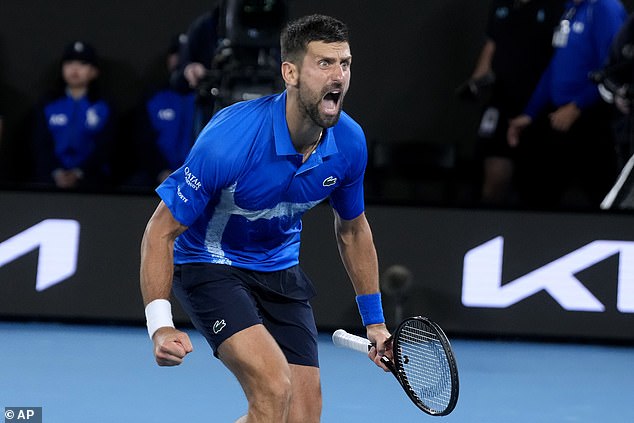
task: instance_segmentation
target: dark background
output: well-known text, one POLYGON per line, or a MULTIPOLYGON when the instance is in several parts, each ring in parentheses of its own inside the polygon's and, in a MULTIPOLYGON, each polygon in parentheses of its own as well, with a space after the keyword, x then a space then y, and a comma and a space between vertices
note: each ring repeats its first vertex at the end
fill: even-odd
MULTIPOLYGON (((351 27, 354 62, 352 85, 346 104, 347 111, 364 126, 369 139, 417 139, 436 142, 458 142, 470 137, 472 130, 465 115, 469 113, 453 96, 453 89, 468 76, 482 42, 488 2, 457 0, 403 0, 393 3, 363 0, 329 1, 290 0, 290 18, 316 12, 330 14, 344 20, 351 27)), ((0 56, 2 60, 2 79, 24 103, 32 103, 45 88, 49 70, 54 67, 64 46, 72 39, 84 39, 94 44, 106 64, 102 77, 120 109, 125 110, 133 105, 149 77, 153 77, 159 60, 171 35, 186 30, 191 21, 208 8, 209 1, 123 1, 69 0, 52 2, 44 0, 4 0, 0 6, 0 56)))
MULTIPOLYGON (((394 2, 374 0, 290 0, 290 18, 316 12, 330 14, 347 22, 351 30, 351 42, 354 59, 352 85, 344 107, 364 128, 370 144, 410 141, 414 144, 448 147, 452 155, 448 167, 463 174, 471 171, 474 135, 479 119, 479 105, 459 100, 454 94, 455 88, 469 76, 483 42, 489 1, 447 0, 401 0, 394 2)), ((28 155, 29 113, 37 99, 44 93, 57 69, 57 62, 63 48, 70 40, 82 39, 93 43, 103 60, 102 82, 119 113, 121 124, 118 141, 122 157, 130 141, 131 112, 139 102, 144 89, 163 78, 162 57, 170 37, 179 32, 184 32, 192 21, 209 7, 211 1, 195 0, 169 1, 165 0, 113 1, 84 0, 3 0, 0 5, 0 106, 6 113, 6 133, 0 151, 2 177, 18 183, 29 170, 28 155)), ((426 192, 411 193, 401 187, 391 191, 393 196, 407 198, 417 194, 431 200, 446 201, 449 194, 433 187, 426 192)), ((413 157, 423 156, 434 157, 434 150, 427 147, 409 148, 413 157)), ((433 172, 437 164, 420 162, 404 163, 405 167, 428 167, 433 172)), ((439 170, 438 177, 454 177, 439 170)))

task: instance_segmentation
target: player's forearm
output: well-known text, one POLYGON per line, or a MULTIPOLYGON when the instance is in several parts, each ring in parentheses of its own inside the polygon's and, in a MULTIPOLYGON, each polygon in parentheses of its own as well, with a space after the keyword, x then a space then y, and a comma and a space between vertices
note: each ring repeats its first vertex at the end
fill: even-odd
POLYGON ((145 305, 156 299, 165 299, 169 298, 171 290, 173 270, 173 242, 157 239, 157 236, 152 234, 149 226, 142 240, 141 253, 141 258, 140 281, 142 296, 145 305))
POLYGON ((337 239, 340 254, 345 268, 351 280, 357 295, 361 295, 379 292, 378 267, 378 262, 376 250, 373 241, 372 233, 365 217, 353 224, 338 222, 337 239))
MULTIPOLYGON (((354 247, 345 247, 342 253, 345 268, 352 282, 357 295, 369 294, 379 292, 378 267, 376 252, 370 241, 370 245, 358 245, 354 247)), ((367 241, 356 241, 362 244, 367 244, 367 241)))
MULTIPOLYGON (((186 228, 174 219, 167 207, 161 202, 146 227, 141 244, 141 260, 140 281, 146 316, 149 337, 156 341, 154 335, 163 328, 174 328, 171 307, 169 300, 172 285, 173 263, 173 253, 174 241, 186 228)), ((162 365, 169 365, 178 364, 186 351, 182 354, 175 355, 180 359, 175 362, 168 358, 157 355, 157 362, 162 365)), ((164 342, 166 338, 159 337, 159 344, 164 342)))
POLYGON ((145 305, 156 299, 168 299, 171 291, 173 272, 173 250, 175 238, 187 229, 173 218, 168 208, 161 202, 146 227, 141 244, 141 258, 140 281, 142 294, 145 305))

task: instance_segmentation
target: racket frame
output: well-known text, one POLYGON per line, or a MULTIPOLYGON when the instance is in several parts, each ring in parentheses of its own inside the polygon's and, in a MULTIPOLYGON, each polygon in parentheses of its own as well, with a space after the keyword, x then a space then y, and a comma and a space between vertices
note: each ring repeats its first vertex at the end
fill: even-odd
MULTIPOLYGON (((418 316, 408 318, 401 322, 394 333, 386 342, 388 343, 392 342, 392 351, 396 353, 402 328, 406 326, 410 321, 415 320, 420 321, 427 325, 436 333, 437 337, 440 342, 449 366, 451 385, 450 399, 448 404, 444 410, 434 410, 423 403, 411 387, 408 381, 404 370, 400 365, 400 360, 391 360, 385 356, 381 357, 381 362, 390 370, 412 402, 420 409, 426 413, 433 416, 445 416, 452 412, 457 403, 459 392, 459 381, 457 363, 448 339, 444 332, 438 324, 425 317, 418 316)), ((361 352, 369 352, 375 345, 365 338, 347 333, 344 329, 339 329, 333 333, 332 339, 335 345, 361 352)))
POLYGON ((408 318, 401 322, 392 337, 393 347, 393 354, 397 354, 401 331, 410 321, 414 320, 421 321, 432 328, 436 333, 437 337, 440 342, 445 354, 448 363, 451 382, 450 400, 444 410, 435 410, 424 404, 413 390, 408 381, 404 370, 400 364, 401 360, 382 360, 392 372, 408 396, 414 404, 424 412, 433 416, 444 416, 450 414, 456 406, 459 394, 459 380, 457 363, 449 341, 446 335, 440 326, 426 317, 418 316, 408 318))

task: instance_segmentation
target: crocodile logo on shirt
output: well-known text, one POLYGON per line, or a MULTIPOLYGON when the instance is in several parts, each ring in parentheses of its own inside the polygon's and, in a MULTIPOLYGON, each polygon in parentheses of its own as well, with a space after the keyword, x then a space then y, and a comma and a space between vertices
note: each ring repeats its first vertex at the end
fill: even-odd
POLYGON ((324 180, 322 184, 325 187, 331 186, 335 184, 337 182, 337 178, 332 176, 330 176, 325 179, 324 180))

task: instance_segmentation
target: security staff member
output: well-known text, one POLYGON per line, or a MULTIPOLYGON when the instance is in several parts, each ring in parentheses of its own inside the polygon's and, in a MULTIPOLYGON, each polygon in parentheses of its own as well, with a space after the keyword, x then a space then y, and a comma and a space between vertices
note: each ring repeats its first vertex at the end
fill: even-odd
POLYGON ((60 65, 60 85, 57 92, 43 102, 36 125, 35 138, 36 172, 37 182, 51 184, 60 189, 81 189, 100 190, 108 184, 111 173, 109 160, 112 143, 112 113, 110 105, 96 91, 95 83, 99 75, 99 70, 96 52, 91 45, 82 41, 74 41, 65 48, 60 65))
POLYGON ((541 208, 572 207, 598 207, 614 178, 615 170, 614 148, 610 125, 610 110, 601 102, 596 84, 588 78, 589 73, 602 67, 608 55, 612 41, 626 19, 626 10, 618 0, 568 0, 562 19, 553 37, 554 55, 522 114, 510 121, 507 135, 509 144, 522 150, 521 159, 518 165, 518 181, 520 196, 524 206, 541 208), (581 200, 569 200, 579 190, 585 195, 581 200))

